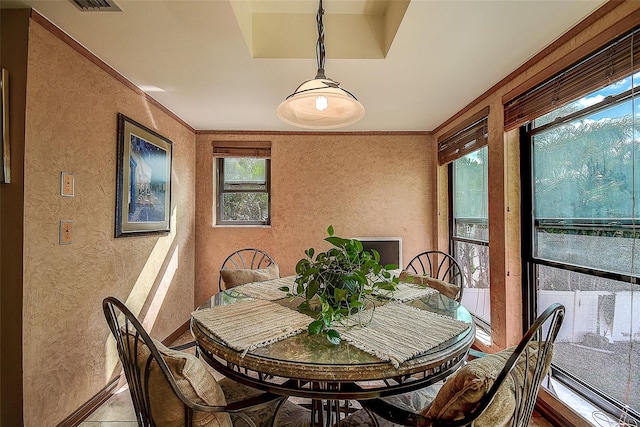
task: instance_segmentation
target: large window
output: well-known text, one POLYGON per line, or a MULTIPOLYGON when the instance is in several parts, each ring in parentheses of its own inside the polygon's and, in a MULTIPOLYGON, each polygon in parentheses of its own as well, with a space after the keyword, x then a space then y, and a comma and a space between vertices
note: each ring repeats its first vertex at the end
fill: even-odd
POLYGON ((220 225, 265 225, 270 224, 270 142, 214 142, 213 146, 216 175, 216 223, 220 225))
POLYGON ((454 256, 462 267, 465 288, 463 294, 462 303, 474 316, 485 332, 490 333, 489 241, 488 206, 488 150, 486 146, 476 151, 466 155, 452 162, 451 171, 453 188, 452 195, 453 225, 451 238, 454 256))
MULTIPOLYGON (((485 108, 461 123, 455 128, 439 137, 438 142, 438 160, 440 165, 449 164, 450 248, 451 253, 461 266, 464 288, 461 302, 473 315, 480 330, 490 335, 489 246, 488 201, 488 120, 489 108, 485 108)), ((478 333, 482 338, 486 334, 478 333)))
POLYGON ((640 191, 640 98, 636 93, 639 76, 629 75, 535 119, 529 126, 522 152, 525 173, 523 191, 523 225, 529 229, 528 248, 523 252, 529 277, 529 305, 539 314, 552 302, 560 302, 566 307, 566 316, 554 349, 553 374, 555 379, 592 402, 615 419, 640 420, 640 274, 640 191))

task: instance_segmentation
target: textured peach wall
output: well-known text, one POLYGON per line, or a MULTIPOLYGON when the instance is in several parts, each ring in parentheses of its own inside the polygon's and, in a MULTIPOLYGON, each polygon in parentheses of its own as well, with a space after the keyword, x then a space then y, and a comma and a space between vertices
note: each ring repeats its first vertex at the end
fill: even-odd
POLYGON ((103 297, 112 295, 121 299, 150 326, 153 335, 162 340, 186 321, 193 307, 195 171, 195 134, 148 103, 32 20, 30 31, 28 74, 25 185, 24 284, 24 397, 25 427, 54 426, 101 390, 112 375, 116 360, 101 306, 103 297), (173 140, 172 231, 169 235, 114 238, 115 184, 118 111, 173 140), (58 226, 61 219, 73 220, 74 240, 72 245, 58 245, 58 226), (60 171, 72 172, 75 177, 75 198, 60 196, 60 171), (156 317, 158 307, 163 313, 156 317))
POLYGON ((333 224, 337 235, 344 237, 359 236, 398 236, 403 238, 403 260, 422 250, 432 247, 434 212, 432 205, 435 167, 435 149, 430 136, 422 135, 287 134, 241 135, 207 133, 197 135, 196 280, 196 305, 217 291, 218 268, 229 253, 241 247, 259 247, 272 254, 280 266, 282 275, 294 274, 295 265, 309 247, 324 248, 327 227, 333 224), (213 170, 211 142, 215 140, 253 140, 272 140, 272 181, 271 226, 263 228, 212 227, 213 188, 212 184, 213 170))

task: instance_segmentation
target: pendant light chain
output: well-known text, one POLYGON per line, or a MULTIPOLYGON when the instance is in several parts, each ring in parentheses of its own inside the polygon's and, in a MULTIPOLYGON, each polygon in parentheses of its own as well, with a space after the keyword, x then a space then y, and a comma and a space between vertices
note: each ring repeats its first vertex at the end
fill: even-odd
POLYGON ((316 45, 317 71, 316 79, 325 79, 325 55, 324 34, 324 30, 323 17, 324 13, 323 4, 322 0, 319 0, 319 4, 318 11, 316 17, 317 26, 318 34, 318 39, 316 45))

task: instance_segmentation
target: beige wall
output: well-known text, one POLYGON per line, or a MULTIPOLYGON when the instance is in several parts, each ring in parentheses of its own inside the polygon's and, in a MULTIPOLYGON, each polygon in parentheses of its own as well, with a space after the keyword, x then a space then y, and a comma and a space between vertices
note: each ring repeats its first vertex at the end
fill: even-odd
POLYGON ((146 99, 112 77, 33 20, 30 28, 28 74, 24 206, 24 397, 25 427, 54 426, 99 392, 111 377, 117 360, 100 304, 104 296, 113 295, 124 301, 147 325, 155 337, 162 339, 186 322, 193 307, 195 172, 195 133, 150 104, 146 99), (172 202, 171 234, 167 235, 114 238, 115 184, 118 111, 173 141, 172 202), (73 220, 74 240, 72 245, 58 245, 58 225, 61 219, 73 220), (73 172, 75 179, 75 198, 60 196, 60 171, 73 172))
POLYGON ((243 247, 256 247, 264 249, 276 259, 283 275, 294 274, 295 265, 309 247, 325 248, 329 245, 323 241, 328 226, 333 225, 338 236, 345 237, 384 236, 403 237, 403 260, 433 245, 434 204, 432 204, 436 153, 430 136, 421 134, 407 135, 341 134, 229 134, 201 133, 197 137, 196 275, 195 295, 197 304, 217 291, 218 270, 223 260, 230 252, 243 247), (214 174, 211 143, 215 140, 272 140, 272 176, 271 226, 266 228, 212 227, 213 189, 212 178, 214 174))
POLYGON ((403 236, 404 259, 432 244, 433 210, 430 199, 434 187, 435 153, 429 136, 419 134, 405 135, 338 134, 328 135, 230 135, 200 134, 197 139, 193 131, 165 114, 144 97, 118 81, 32 19, 29 37, 24 205, 24 301, 23 338, 25 426, 56 425, 101 391, 112 376, 116 358, 100 306, 102 298, 113 294, 124 301, 149 324, 153 336, 163 338, 181 326, 188 318, 194 304, 214 292, 218 266, 230 251, 243 246, 261 246, 276 256, 284 274, 291 274, 305 248, 322 246, 327 226, 331 223, 342 236, 403 236), (143 236, 114 239, 115 184, 117 133, 116 117, 119 111, 173 141, 172 234, 165 236, 143 236), (268 228, 211 228, 212 139, 272 140, 272 226, 268 228), (74 221, 74 243, 62 246, 58 244, 58 227, 61 219, 74 221), (64 171, 75 174, 75 198, 60 197, 60 173, 64 171), (194 294, 196 263, 198 273, 194 294))

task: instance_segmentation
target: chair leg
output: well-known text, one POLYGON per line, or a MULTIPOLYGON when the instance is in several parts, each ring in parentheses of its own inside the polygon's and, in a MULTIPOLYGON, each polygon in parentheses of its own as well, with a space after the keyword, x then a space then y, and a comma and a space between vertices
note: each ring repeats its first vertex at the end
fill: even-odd
POLYGON ((278 403, 274 412, 271 424, 271 427, 276 427, 279 413, 280 411, 284 406, 288 399, 287 397, 283 397, 278 403))
POLYGON ((375 427, 380 427, 376 417, 374 413, 373 413, 367 408, 363 408, 368 415, 372 421, 372 422, 375 427))

